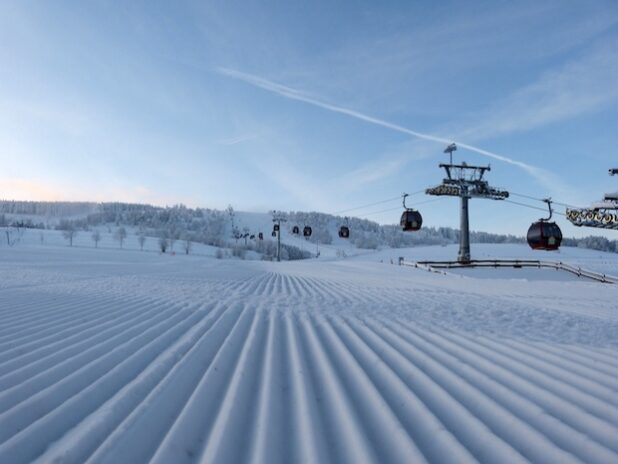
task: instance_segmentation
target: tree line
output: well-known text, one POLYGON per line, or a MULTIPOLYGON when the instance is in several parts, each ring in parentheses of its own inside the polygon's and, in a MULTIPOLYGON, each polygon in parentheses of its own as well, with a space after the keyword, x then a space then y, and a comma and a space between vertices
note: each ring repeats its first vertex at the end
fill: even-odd
MULTIPOLYGON (((55 229, 64 231, 65 237, 70 243, 78 231, 89 231, 96 227, 106 226, 122 247, 126 238, 127 228, 133 228, 136 232, 140 246, 143 250, 146 237, 156 237, 160 251, 173 250, 177 243, 181 243, 183 251, 189 253, 194 242, 220 247, 241 247, 248 251, 268 247, 260 244, 256 237, 257 232, 240 223, 237 214, 231 206, 224 211, 205 208, 189 208, 183 205, 164 207, 128 203, 32 202, 0 201, 0 227, 55 229)), ((405 233, 396 225, 382 225, 366 219, 340 217, 318 212, 290 212, 281 214, 287 219, 286 226, 290 232, 293 225, 312 227, 312 235, 308 240, 313 243, 333 244, 333 233, 342 225, 348 226, 351 232, 349 240, 358 248, 373 249, 383 246, 398 248, 425 245, 444 245, 459 242, 459 230, 448 227, 424 227, 416 233, 405 233)), ((618 241, 598 236, 590 236, 583 238, 563 238, 563 245, 618 253, 618 241)), ((525 243, 525 238, 519 236, 472 231, 471 241, 477 243, 525 243)), ((92 239, 97 247, 100 240, 96 231, 92 231, 92 239)), ((263 234, 267 242, 271 230, 263 230, 263 234)), ((289 254, 296 256, 297 252, 293 249, 289 254)))

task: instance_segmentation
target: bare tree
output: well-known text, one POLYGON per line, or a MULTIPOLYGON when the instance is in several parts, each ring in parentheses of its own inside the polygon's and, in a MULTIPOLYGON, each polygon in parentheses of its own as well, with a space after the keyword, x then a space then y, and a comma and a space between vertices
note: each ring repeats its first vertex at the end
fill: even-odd
POLYGON ((227 207, 226 211, 230 219, 231 223, 232 230, 236 229, 235 228, 234 223, 235 212, 231 204, 227 207))
POLYGON ((140 250, 142 250, 143 252, 144 245, 146 241, 146 237, 144 233, 140 233, 138 236, 138 242, 140 246, 140 250))
POLYGON ((166 237, 160 237, 158 242, 160 251, 163 253, 165 253, 167 249, 168 245, 168 241, 166 237))
POLYGON ((75 230, 74 226, 70 224, 67 224, 62 232, 64 238, 69 241, 69 244, 72 248, 73 240, 77 234, 77 230, 75 230))
POLYGON ((114 236, 114 237, 118 242, 119 240, 120 248, 124 247, 123 246, 123 243, 127 236, 127 232, 125 228, 124 227, 120 227, 115 231, 114 236))
POLYGON ((98 244, 101 239, 101 235, 99 231, 97 230, 95 230, 92 234, 92 236, 91 237, 95 244, 95 248, 98 248, 98 244))
POLYGON ((188 233, 184 233, 182 237, 183 243, 182 241, 183 248, 186 254, 188 255, 192 248, 192 242, 191 237, 188 233))
POLYGON ((168 241, 169 245, 170 251, 173 251, 175 242, 176 242, 177 238, 176 233, 172 232, 169 235, 168 241))

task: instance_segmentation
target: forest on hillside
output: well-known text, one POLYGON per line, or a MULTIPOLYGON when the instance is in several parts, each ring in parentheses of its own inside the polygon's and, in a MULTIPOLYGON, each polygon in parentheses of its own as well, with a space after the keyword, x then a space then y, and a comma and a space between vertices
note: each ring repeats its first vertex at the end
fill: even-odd
MULTIPOLYGON (((251 230, 251 224, 244 224, 238 217, 238 213, 230 206, 224 210, 204 208, 191 208, 181 205, 162 207, 143 204, 119 203, 0 201, 0 227, 8 227, 86 231, 103 226, 107 228, 130 227, 140 234, 157 237, 170 241, 182 240, 217 246, 245 246, 254 250, 257 236, 261 232, 268 240, 271 230, 251 230)), ((331 244, 338 226, 345 223, 350 228, 350 240, 357 248, 374 249, 385 246, 397 248, 426 245, 444 245, 459 242, 459 230, 448 227, 424 227, 416 233, 404 233, 398 225, 381 225, 370 220, 351 217, 345 218, 318 212, 277 212, 287 221, 285 226, 291 231, 292 224, 311 225, 313 235, 308 239, 314 243, 331 244)), ((563 245, 618 253, 618 241, 599 236, 590 236, 583 238, 564 238, 563 245)), ((471 231, 471 241, 475 243, 525 243, 525 237, 476 231, 471 231)), ((265 242, 262 247, 268 246, 265 242)))

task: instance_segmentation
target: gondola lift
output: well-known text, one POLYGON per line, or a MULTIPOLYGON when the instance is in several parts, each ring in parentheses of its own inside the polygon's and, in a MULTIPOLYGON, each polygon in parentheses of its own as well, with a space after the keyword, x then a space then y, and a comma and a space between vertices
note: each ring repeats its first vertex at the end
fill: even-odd
POLYGON ((312 228, 309 226, 305 226, 303 230, 303 236, 308 238, 309 237, 312 235, 312 228))
POLYGON ((422 217, 419 211, 407 207, 405 201, 408 194, 404 193, 403 196, 403 203, 404 211, 401 216, 400 223, 403 231, 417 231, 421 229, 422 223, 422 217))
POLYGON ((345 239, 349 238, 350 234, 350 231, 348 225, 348 220, 346 217, 345 223, 343 226, 342 224, 338 232, 339 237, 345 239))
POLYGON ((292 231, 292 232, 294 235, 298 235, 300 232, 300 230, 298 226, 293 226, 292 231))
POLYGON ((535 250, 541 250, 552 251, 556 250, 560 247, 562 239, 562 233, 558 225, 554 221, 550 222, 553 214, 552 203, 550 198, 542 200, 548 205, 549 211, 549 218, 542 218, 531 224, 527 234, 527 241, 530 247, 535 250))
POLYGON ((259 232, 258 237, 259 240, 263 240, 264 236, 263 238, 263 233, 261 232, 259 232))
POLYGON ((272 235, 271 233, 272 237, 276 237, 277 236, 277 232, 273 230, 272 235))

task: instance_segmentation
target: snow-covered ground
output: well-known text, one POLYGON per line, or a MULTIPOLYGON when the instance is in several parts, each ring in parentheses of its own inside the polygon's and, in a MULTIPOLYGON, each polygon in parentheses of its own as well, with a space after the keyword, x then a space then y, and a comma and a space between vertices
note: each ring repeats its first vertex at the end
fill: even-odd
MULTIPOLYGON (((518 275, 444 275, 389 264, 391 259, 454 259, 455 247, 433 247, 368 252, 343 260, 330 259, 278 263, 214 259, 203 254, 169 256, 151 252, 81 245, 71 248, 46 236, 43 244, 25 240, 11 248, 0 246, 0 462, 106 462, 110 463, 257 462, 271 463, 308 462, 485 462, 618 463, 618 287, 579 280, 560 281, 524 268, 518 275)), ((559 254, 541 255, 543 259, 559 260, 606 272, 618 270, 618 255, 566 248, 559 254)), ((474 257, 540 258, 522 246, 473 245, 474 257)))

